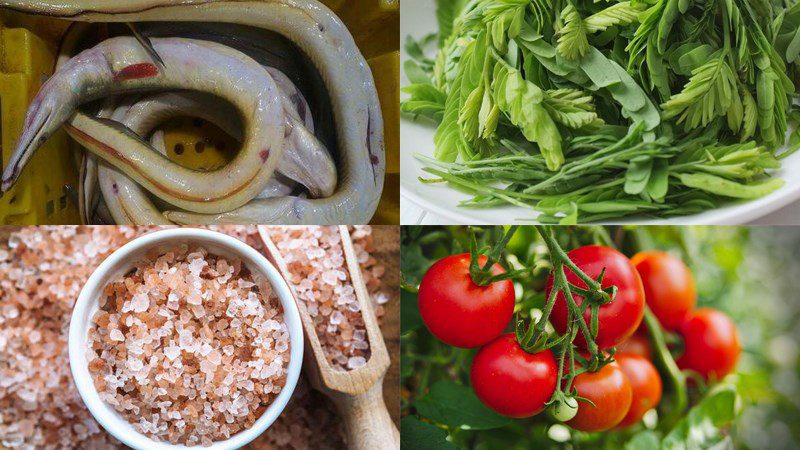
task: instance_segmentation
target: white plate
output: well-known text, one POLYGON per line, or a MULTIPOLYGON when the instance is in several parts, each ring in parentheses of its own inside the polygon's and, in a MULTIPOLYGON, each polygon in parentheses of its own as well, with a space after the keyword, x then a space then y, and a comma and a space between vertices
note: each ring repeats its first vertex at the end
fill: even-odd
MULTIPOLYGON (((403 116, 400 123, 401 141, 401 210, 406 202, 410 202, 455 224, 508 224, 517 222, 528 223, 538 215, 538 211, 512 206, 476 209, 457 207, 458 202, 472 197, 443 184, 426 184, 419 182, 418 177, 434 177, 422 170, 423 164, 413 157, 414 152, 433 157, 433 143, 434 127, 426 124, 416 123, 403 116)), ((774 176, 784 179, 785 185, 769 195, 752 201, 735 203, 698 214, 654 220, 650 219, 636 220, 631 218, 613 221, 616 223, 669 224, 741 224, 749 222, 776 211, 800 198, 800 177, 790 175, 800 173, 800 151, 782 161, 782 168, 774 172, 774 176)), ((409 34, 417 39, 437 30, 434 1, 430 0, 402 0, 401 5, 401 44, 409 34)), ((410 84, 404 73, 400 75, 402 85, 410 84)), ((405 61, 409 57, 401 47, 401 60, 405 61)), ((792 223, 800 224, 799 216, 792 223)))

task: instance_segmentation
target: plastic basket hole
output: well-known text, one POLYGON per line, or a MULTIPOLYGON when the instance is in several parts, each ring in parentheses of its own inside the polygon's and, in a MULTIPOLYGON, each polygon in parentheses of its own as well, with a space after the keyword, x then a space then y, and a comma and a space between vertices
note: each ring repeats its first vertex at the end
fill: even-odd
POLYGON ((60 210, 64 210, 67 206, 67 197, 64 193, 59 199, 59 208, 60 210))
POLYGON ((49 200, 46 204, 46 215, 49 216, 53 214, 55 210, 54 200, 49 200))
POLYGON ((195 151, 199 154, 204 152, 205 150, 205 143, 203 142, 196 142, 194 146, 195 151))
POLYGON ((176 144, 174 147, 174 151, 176 155, 182 155, 184 152, 184 148, 183 144, 176 144))

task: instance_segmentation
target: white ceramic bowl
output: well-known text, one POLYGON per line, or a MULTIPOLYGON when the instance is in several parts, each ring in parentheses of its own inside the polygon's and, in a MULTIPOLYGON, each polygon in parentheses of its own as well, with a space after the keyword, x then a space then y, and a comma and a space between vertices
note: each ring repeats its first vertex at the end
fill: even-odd
POLYGON ((176 228, 153 232, 133 240, 112 253, 94 272, 83 287, 72 314, 69 333, 69 356, 72 374, 81 397, 95 419, 111 434, 126 445, 135 449, 160 450, 183 448, 221 450, 241 448, 264 432, 282 412, 294 391, 301 369, 303 350, 303 332, 297 307, 286 283, 277 270, 262 254, 237 239, 222 233, 196 228, 176 228), (88 369, 86 353, 89 328, 92 324, 91 318, 98 309, 98 300, 103 289, 109 282, 128 272, 147 251, 154 248, 165 250, 176 245, 190 242, 200 244, 212 254, 241 259, 252 273, 262 274, 271 284, 283 307, 284 319, 290 334, 290 356, 286 385, 253 426, 234 435, 230 439, 215 442, 211 447, 175 445, 165 442, 157 442, 135 430, 132 425, 101 399, 95 387, 88 369))
MULTIPOLYGON (((425 123, 417 123, 405 117, 400 118, 400 175, 401 212, 406 209, 413 212, 404 218, 403 224, 415 225, 410 218, 414 216, 415 206, 436 216, 438 224, 531 224, 539 214, 536 210, 509 205, 488 208, 464 208, 458 206, 458 202, 471 199, 471 195, 455 189, 444 183, 425 184, 419 181, 417 177, 436 178, 422 169, 425 165, 415 158, 413 153, 420 153, 433 158, 435 126, 425 123)), ((765 196, 751 201, 732 202, 724 206, 692 215, 657 219, 647 218, 643 216, 614 219, 605 223, 621 223, 691 225, 697 224, 716 225, 737 225, 755 221, 789 206, 793 207, 778 223, 800 223, 800 217, 791 217, 798 207, 791 204, 800 201, 800 178, 796 175, 800 169, 800 152, 796 152, 781 161, 782 167, 772 172, 774 176, 785 181, 784 186, 765 196)), ((417 39, 438 30, 434 0, 403 0, 400 5, 401 11, 400 33, 402 42, 410 35, 417 39)), ((401 45, 401 63, 410 58, 401 45)), ((401 85, 410 84, 401 68, 401 85)), ((758 223, 767 224, 777 224, 765 218, 758 223)), ((408 94, 402 94, 401 98, 406 98, 408 94)))

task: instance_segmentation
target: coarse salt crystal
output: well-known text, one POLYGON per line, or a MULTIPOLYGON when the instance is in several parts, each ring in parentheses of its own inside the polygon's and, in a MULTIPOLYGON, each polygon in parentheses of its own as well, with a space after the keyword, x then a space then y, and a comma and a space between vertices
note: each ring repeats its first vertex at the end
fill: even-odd
POLYGON ((348 359, 347 367, 350 369, 354 369, 362 367, 366 364, 366 359, 363 357, 359 356, 355 356, 348 359))
POLYGON ((136 313, 146 312, 149 307, 150 302, 147 294, 143 294, 135 294, 131 300, 131 310, 136 313))
POLYGON ((191 290, 188 294, 186 298, 188 304, 193 305, 201 305, 202 303, 202 297, 201 293, 196 290, 191 290))
POLYGON ((135 372, 141 370, 144 366, 143 361, 137 358, 129 357, 131 358, 128 358, 127 366, 130 370, 135 372))
POLYGON ((171 346, 164 348, 164 353, 167 358, 171 361, 176 359, 180 354, 181 352, 180 348, 174 346, 171 346))
POLYGON ((115 341, 119 341, 121 342, 125 340, 123 333, 118 329, 117 330, 116 328, 111 330, 109 336, 111 340, 115 341))

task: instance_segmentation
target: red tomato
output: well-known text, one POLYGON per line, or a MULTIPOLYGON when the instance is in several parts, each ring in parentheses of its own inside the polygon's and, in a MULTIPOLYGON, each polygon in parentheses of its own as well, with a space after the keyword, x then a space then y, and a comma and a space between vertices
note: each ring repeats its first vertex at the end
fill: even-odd
POLYGON ((668 330, 675 331, 694 308, 696 301, 696 292, 694 280, 691 271, 680 259, 668 253, 660 251, 646 251, 634 255, 631 261, 641 276, 645 291, 646 302, 663 327, 668 330))
POLYGON ((697 372, 707 380, 719 380, 733 371, 738 361, 741 351, 741 344, 737 328, 728 316, 721 312, 712 308, 700 308, 692 313, 689 317, 678 329, 684 340, 684 351, 677 361, 678 366, 682 369, 689 369, 697 372))
POLYGON ((486 406, 503 415, 518 418, 530 417, 545 409, 545 403, 550 400, 556 388, 558 375, 557 363, 550 349, 533 354, 524 351, 517 342, 514 333, 508 333, 499 337, 479 350, 473 361, 471 369, 471 379, 473 388, 477 396, 486 406))
POLYGON ((617 354, 632 354, 641 356, 649 360, 652 359, 652 347, 649 338, 646 336, 637 332, 629 338, 617 346, 617 354))
POLYGON ((613 362, 606 365, 596 372, 586 372, 579 375, 573 380, 573 385, 577 390, 578 396, 591 400, 595 405, 579 400, 579 408, 576 416, 565 424, 579 431, 593 432, 609 430, 621 422, 630 408, 632 400, 632 391, 631 384, 618 363, 613 362))
POLYGON ((656 407, 661 399, 662 389, 662 383, 658 372, 649 360, 639 355, 631 354, 616 354, 615 359, 630 382, 632 390, 632 400, 630 408, 624 418, 617 426, 621 428, 630 426, 640 421, 646 412, 656 407))
MULTIPOLYGON (((419 310, 423 321, 432 334, 442 341, 450 345, 463 348, 475 348, 490 342, 501 334, 505 329, 512 317, 515 304, 514 284, 509 280, 498 281, 487 286, 479 286, 474 283, 469 272, 470 254, 460 254, 446 257, 433 264, 424 275, 419 288, 418 297, 419 310)), ((492 268, 495 275, 504 273, 504 269, 496 263, 492 268)), ((479 256, 479 262, 482 266, 488 259, 484 256, 479 256)))
MULTIPOLYGON (((645 300, 641 279, 629 259, 619 252, 608 247, 595 245, 581 247, 568 253, 569 258, 585 273, 595 280, 605 267, 605 274, 601 283, 601 287, 617 286, 618 291, 614 301, 599 307, 599 326, 598 335, 595 341, 599 348, 603 349, 618 345, 633 334, 641 322, 644 314, 645 300)), ((550 319, 558 332, 563 334, 567 329, 568 309, 563 292, 559 292, 551 314, 550 319)), ((567 280, 575 285, 586 289, 586 284, 570 271, 565 269, 567 280)), ((574 343, 583 349, 587 346, 583 333, 579 332, 574 343)), ((546 294, 548 298, 553 285, 553 277, 551 273, 546 285, 546 294)), ((590 311, 588 307, 584 313, 584 319, 588 326, 590 322, 590 311)), ((576 303, 580 306, 584 298, 573 294, 576 303)))

